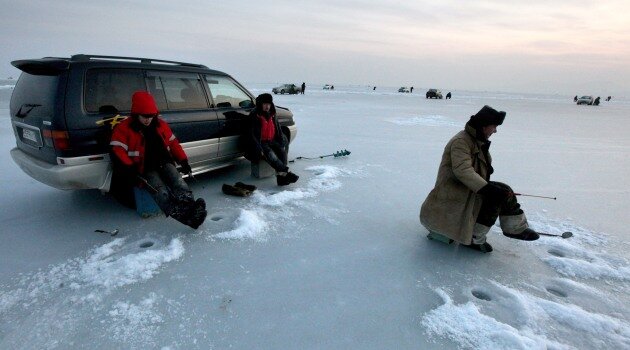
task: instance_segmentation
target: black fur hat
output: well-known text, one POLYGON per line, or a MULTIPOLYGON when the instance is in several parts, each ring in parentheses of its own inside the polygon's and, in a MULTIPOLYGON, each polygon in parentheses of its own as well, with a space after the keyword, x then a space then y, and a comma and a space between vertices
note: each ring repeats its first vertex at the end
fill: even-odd
POLYGON ((264 103, 273 103, 273 98, 271 94, 267 93, 262 93, 264 94, 260 94, 256 99, 256 105, 261 105, 264 103))
POLYGON ((469 123, 475 127, 482 127, 490 125, 501 125, 505 118, 506 112, 502 111, 498 111, 491 107, 487 105, 485 105, 474 115, 470 117, 469 123))

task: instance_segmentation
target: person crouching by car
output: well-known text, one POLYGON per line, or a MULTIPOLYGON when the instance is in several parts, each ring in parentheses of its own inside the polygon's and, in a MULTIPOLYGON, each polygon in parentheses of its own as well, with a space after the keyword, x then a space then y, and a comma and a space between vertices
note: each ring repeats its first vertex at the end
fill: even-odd
POLYGON ((529 227, 526 217, 511 188, 502 182, 490 181, 490 176, 493 172, 492 161, 489 150, 490 144, 489 138, 503 122, 506 112, 498 111, 486 105, 467 122, 464 129, 450 139, 444 150, 435 185, 421 206, 420 221, 429 231, 428 237, 448 242, 456 241, 466 246, 486 253, 492 251, 492 246, 486 242, 486 236, 498 218, 504 235, 510 238, 529 241, 538 239, 540 235, 529 227))
POLYGON ((251 147, 249 157, 251 161, 265 160, 276 172, 277 185, 282 186, 294 183, 298 180, 299 176, 289 171, 287 164, 288 150, 288 141, 282 132, 276 117, 276 112, 272 95, 266 93, 262 93, 256 99, 256 107, 250 114, 250 131, 249 135, 251 147))
POLYGON ((207 214, 204 200, 200 198, 195 201, 192 192, 175 167, 175 161, 180 164, 182 173, 192 173, 186 154, 167 123, 159 117, 159 112, 152 95, 145 91, 137 91, 132 96, 132 104, 130 116, 113 129, 110 145, 113 154, 114 170, 127 179, 131 185, 145 188, 151 195, 159 207, 165 214, 184 224, 196 229, 203 223, 207 214))

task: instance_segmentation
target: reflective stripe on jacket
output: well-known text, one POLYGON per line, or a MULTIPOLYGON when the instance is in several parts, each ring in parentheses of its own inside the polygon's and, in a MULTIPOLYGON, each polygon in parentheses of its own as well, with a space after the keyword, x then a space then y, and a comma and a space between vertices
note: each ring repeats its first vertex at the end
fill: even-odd
MULTIPOLYGON (((141 175, 144 170, 145 144, 145 140, 143 134, 138 130, 134 129, 133 124, 135 118, 131 118, 126 119, 115 127, 113 131, 110 143, 114 155, 119 159, 122 164, 129 166, 134 166, 141 175)), ((156 124, 156 130, 158 134, 163 141, 165 147, 176 161, 181 164, 182 161, 187 160, 187 156, 167 123, 157 116, 156 124)))

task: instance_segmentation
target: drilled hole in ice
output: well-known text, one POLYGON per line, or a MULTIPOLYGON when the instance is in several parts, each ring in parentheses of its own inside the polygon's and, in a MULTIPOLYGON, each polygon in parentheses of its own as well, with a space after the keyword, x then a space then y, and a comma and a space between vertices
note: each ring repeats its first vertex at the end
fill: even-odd
POLYGON ((154 242, 150 241, 145 241, 147 242, 144 242, 140 244, 140 248, 148 248, 154 245, 154 242))
POLYGON ((557 296, 562 297, 566 297, 568 296, 567 293, 560 289, 553 287, 546 287, 546 290, 550 293, 557 296))
POLYGON ((556 249, 549 249, 548 252, 552 255, 559 257, 565 257, 565 253, 563 251, 556 249))
POLYGON ((492 300, 490 296, 484 292, 482 291, 476 290, 472 290, 472 295, 477 298, 483 300, 490 301, 492 300))

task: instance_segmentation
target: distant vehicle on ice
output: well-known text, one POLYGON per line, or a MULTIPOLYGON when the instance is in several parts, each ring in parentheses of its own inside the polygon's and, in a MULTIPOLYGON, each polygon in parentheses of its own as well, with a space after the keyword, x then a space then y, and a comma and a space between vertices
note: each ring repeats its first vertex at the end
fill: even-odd
POLYGON ((277 93, 284 94, 286 93, 291 94, 297 94, 301 92, 301 87, 294 84, 283 84, 281 85, 273 88, 272 91, 275 94, 279 94, 277 93))
POLYGON ((326 90, 331 90, 332 88, 332 86, 328 84, 324 85, 323 89, 326 90))
POLYGON ((589 96, 585 95, 577 99, 577 105, 593 105, 594 100, 593 96, 589 96))
POLYGON ((398 92, 405 93, 410 93, 410 89, 406 87, 400 87, 398 90, 398 92))
POLYGON ((430 98, 442 99, 443 97, 442 93, 440 90, 434 89, 429 89, 426 93, 426 97, 427 99, 430 98))

